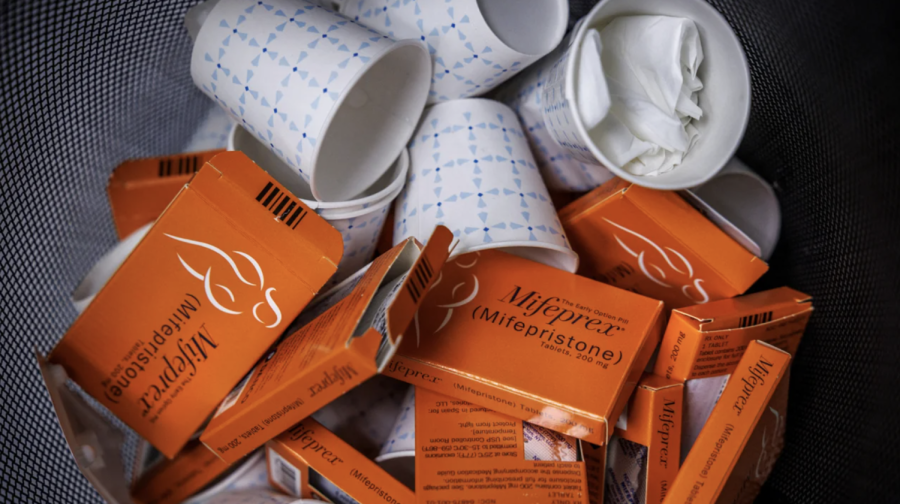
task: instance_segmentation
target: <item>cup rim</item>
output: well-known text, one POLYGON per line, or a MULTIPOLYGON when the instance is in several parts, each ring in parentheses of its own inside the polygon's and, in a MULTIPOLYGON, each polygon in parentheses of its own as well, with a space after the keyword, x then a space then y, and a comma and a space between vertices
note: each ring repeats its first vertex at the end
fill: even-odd
MULTIPOLYGON (((403 190, 409 169, 409 156, 408 149, 404 146, 398 158, 388 166, 388 171, 400 162, 400 169, 392 182, 375 194, 361 198, 342 202, 324 202, 299 198, 304 204, 324 217, 332 211, 339 213, 342 209, 348 213, 365 210, 371 208, 395 192, 399 193, 398 189, 403 190), (352 207, 365 206, 357 210, 352 207)), ((252 134, 239 123, 235 123, 229 133, 227 147, 228 151, 236 151, 235 139, 239 128, 256 141, 252 134)), ((264 148, 264 144, 259 144, 264 148)))
MULTIPOLYGON (((320 137, 324 137, 328 132, 335 117, 346 101, 353 90, 363 77, 375 68, 377 63, 393 52, 410 46, 418 48, 428 59, 430 66, 431 56, 426 47, 420 41, 412 39, 405 39, 396 41, 374 56, 363 70, 355 74, 347 84, 344 91, 332 107, 322 124, 320 137)), ((322 148, 316 148, 312 156, 309 182, 310 190, 317 201, 321 195, 317 194, 315 181, 318 171, 318 161, 322 148)), ((411 133, 415 134, 416 126, 424 113, 425 105, 428 99, 427 89, 423 96, 422 105, 419 114, 412 123, 411 133)), ((393 163, 384 168, 375 180, 389 170, 393 163)), ((401 150, 406 150, 406 141, 401 146, 401 150)), ((430 90, 430 78, 428 84, 430 90)))
POLYGON ((400 458, 415 457, 415 450, 400 450, 402 451, 393 452, 377 456, 374 460, 376 463, 380 463, 389 460, 400 458))
MULTIPOLYGON (((574 250, 561 246, 539 241, 514 241, 506 242, 496 241, 489 244, 478 245, 473 247, 468 247, 462 246, 457 248, 450 258, 467 253, 488 250, 497 250, 516 255, 511 252, 506 252, 505 248, 520 248, 543 249, 553 252, 559 253, 567 257, 573 261, 573 266, 571 270, 567 269, 563 270, 574 274, 577 270, 579 265, 580 259, 578 255, 574 250)), ((541 262, 543 264, 552 267, 548 264, 541 262)))
POLYGON ((400 184, 391 194, 379 201, 364 208, 354 210, 344 213, 337 211, 333 213, 325 211, 318 214, 328 222, 338 220, 351 219, 370 214, 387 206, 392 204, 403 190, 404 186, 400 184))
MULTIPOLYGON (((692 0, 702 9, 706 9, 720 23, 729 29, 725 30, 737 48, 747 92, 746 106, 741 110, 742 124, 739 135, 734 136, 733 144, 728 149, 728 155, 723 157, 722 165, 713 170, 709 170, 684 182, 672 183, 667 180, 667 174, 661 174, 654 177, 634 175, 611 162, 592 141, 585 141, 589 151, 602 165, 616 176, 625 180, 641 186, 655 189, 670 190, 687 189, 698 186, 712 179, 734 156, 745 134, 748 125, 751 107, 751 80, 748 61, 740 40, 721 13, 704 0, 692 0)), ((582 19, 577 31, 572 34, 572 42, 569 49, 572 53, 566 63, 565 76, 565 92, 567 96, 575 96, 575 70, 581 55, 581 45, 587 33, 601 16, 601 12, 609 0, 602 0, 582 19)), ((578 111, 577 107, 571 107, 573 121, 578 134, 584 139, 590 138, 578 111)))

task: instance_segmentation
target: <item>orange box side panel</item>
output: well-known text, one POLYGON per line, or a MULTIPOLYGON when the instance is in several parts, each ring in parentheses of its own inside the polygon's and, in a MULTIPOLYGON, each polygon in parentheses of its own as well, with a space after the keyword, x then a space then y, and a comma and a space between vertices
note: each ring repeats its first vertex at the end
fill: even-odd
POLYGON ((520 421, 482 407, 423 389, 416 388, 416 494, 421 502, 448 502, 472 499, 476 502, 492 502, 496 504, 518 504, 522 503, 549 504, 564 502, 581 503, 588 501, 588 477, 585 462, 530 461, 525 459, 524 440, 520 421))

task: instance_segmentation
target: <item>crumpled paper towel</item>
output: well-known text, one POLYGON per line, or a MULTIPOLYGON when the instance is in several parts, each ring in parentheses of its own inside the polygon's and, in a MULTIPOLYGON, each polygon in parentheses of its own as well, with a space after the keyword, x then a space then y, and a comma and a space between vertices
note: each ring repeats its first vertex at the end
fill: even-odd
POLYGON ((696 71, 704 59, 698 31, 692 20, 665 16, 625 16, 616 18, 600 31, 589 30, 582 44, 577 85, 578 107, 586 128, 602 152, 611 162, 636 175, 654 176, 671 170, 681 162, 696 140, 699 133, 692 121, 703 116, 698 103, 698 92, 703 88, 696 71))

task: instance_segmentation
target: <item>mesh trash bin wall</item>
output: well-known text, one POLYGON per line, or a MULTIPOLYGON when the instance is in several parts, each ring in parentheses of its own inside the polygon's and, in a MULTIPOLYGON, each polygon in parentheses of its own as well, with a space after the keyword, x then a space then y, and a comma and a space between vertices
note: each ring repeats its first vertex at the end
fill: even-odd
MULTIPOLYGON (((891 390, 899 379, 900 271, 896 261, 900 212, 897 130, 899 109, 890 63, 900 61, 893 23, 897 13, 875 1, 710 0, 730 22, 745 46, 753 77, 753 113, 739 156, 776 186, 785 218, 781 242, 762 286, 787 284, 815 296, 817 310, 793 368, 786 448, 759 501, 768 502, 824 503, 849 501, 884 502, 897 500, 900 434, 893 426, 900 410, 891 390)), ((191 0, 95 1, 57 3, 10 0, 0 6, 0 92, 3 120, 0 130, 0 335, 4 349, 0 353, 0 500, 20 502, 98 502, 102 500, 77 470, 62 436, 33 358, 33 349, 47 352, 76 316, 67 295, 115 237, 104 190, 109 173, 122 159, 179 152, 211 105, 192 85, 189 73, 190 42, 181 22, 191 0)), ((572 0, 572 20, 585 14, 594 1, 572 0)), ((122 457, 129 468, 135 437, 130 435, 122 457)))

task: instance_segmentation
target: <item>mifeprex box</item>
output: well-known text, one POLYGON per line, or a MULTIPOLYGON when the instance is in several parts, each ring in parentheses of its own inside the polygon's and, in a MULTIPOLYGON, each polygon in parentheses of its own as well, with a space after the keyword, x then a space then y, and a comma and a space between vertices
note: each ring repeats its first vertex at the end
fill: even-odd
POLYGON ((270 484, 293 497, 308 498, 343 504, 353 502, 360 504, 416 504, 416 495, 411 490, 393 478, 381 468, 313 419, 309 417, 265 444, 270 484))
POLYGON ((349 293, 325 311, 281 341, 224 400, 199 439, 226 462, 234 462, 382 370, 393 355, 425 294, 437 277, 450 251, 452 235, 445 227, 438 227, 423 249, 411 237, 370 263, 365 272, 341 287, 349 293))
MULTIPOLYGON (((601 472, 593 475, 595 480, 602 480, 602 462, 588 467, 582 454, 582 442, 492 411, 485 407, 417 387, 416 394, 416 494, 421 502, 491 502, 497 504, 516 504, 524 502, 546 504, 565 502, 572 504, 589 502, 589 470, 601 472)), ((590 503, 602 503, 602 493, 599 499, 590 503)))
MULTIPOLYGON (((756 429, 764 417, 774 416, 767 412, 770 401, 779 389, 784 392, 780 385, 787 372, 791 357, 789 353, 763 342, 755 341, 749 343, 739 363, 729 379, 705 424, 687 456, 665 500, 665 504, 699 504, 721 502, 734 502, 734 497, 741 494, 745 482, 753 469, 763 470, 757 465, 766 462, 768 472, 775 459, 763 461, 760 455, 760 444, 764 456, 767 446, 759 442, 764 434, 756 429), (753 445, 749 444, 754 440, 758 443, 753 445)), ((779 437, 779 432, 773 431, 770 436, 779 437)), ((758 482, 754 482, 754 490, 758 490, 758 482)))
POLYGON ((171 202, 146 235, 50 353, 49 361, 62 365, 70 378, 169 458, 173 457, 215 410, 221 400, 264 353, 335 271, 343 250, 340 234, 239 152, 219 154, 207 162, 171 202))
POLYGON ((663 301, 669 310, 735 296, 743 293, 768 270, 767 264, 747 250, 676 193, 642 187, 617 178, 613 178, 560 211, 559 216, 572 247, 580 256, 580 274, 663 301))
POLYGON ((489 250, 461 255, 448 262, 435 281, 386 374, 424 388, 486 407, 491 410, 596 444, 605 444, 618 417, 646 366, 659 339, 663 321, 663 303, 500 251, 489 250))
POLYGON ((673 483, 679 469, 683 402, 683 384, 645 372, 632 396, 625 411, 617 422, 614 435, 609 443, 607 462, 606 491, 607 501, 612 503, 639 502, 650 504, 662 503, 673 483))

